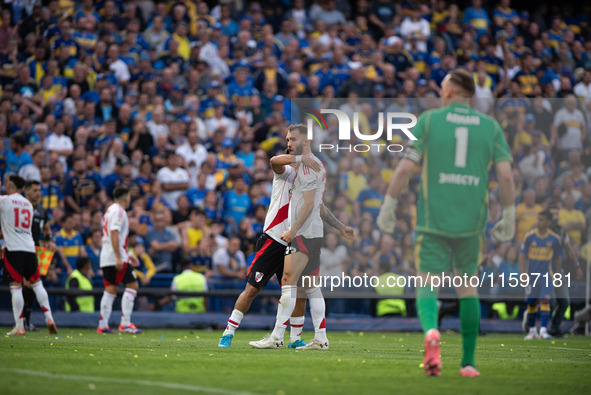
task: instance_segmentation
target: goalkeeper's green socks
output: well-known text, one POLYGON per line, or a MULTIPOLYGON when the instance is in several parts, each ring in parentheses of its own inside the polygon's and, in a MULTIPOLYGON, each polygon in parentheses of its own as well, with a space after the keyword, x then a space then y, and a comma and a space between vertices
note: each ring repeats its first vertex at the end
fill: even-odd
POLYGON ((438 290, 433 290, 428 286, 426 287, 421 287, 417 288, 417 307, 418 315, 425 335, 430 329, 438 329, 438 290))
POLYGON ((460 318, 463 347, 463 355, 461 365, 463 367, 469 365, 475 367, 474 355, 480 326, 480 303, 478 297, 474 296, 472 297, 461 298, 459 301, 460 309, 460 318))

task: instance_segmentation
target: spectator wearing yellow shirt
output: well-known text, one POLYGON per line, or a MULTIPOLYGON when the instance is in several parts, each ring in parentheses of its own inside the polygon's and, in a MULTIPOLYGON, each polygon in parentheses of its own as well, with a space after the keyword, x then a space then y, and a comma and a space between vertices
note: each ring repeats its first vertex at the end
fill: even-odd
POLYGON ((189 40, 187 34, 188 26, 186 22, 182 21, 177 23, 173 33, 167 41, 164 46, 164 51, 169 51, 169 48, 171 41, 176 41, 178 44, 178 53, 185 61, 189 60, 191 49, 189 40))
POLYGON ((534 136, 540 138, 540 140, 536 140, 536 148, 548 149, 551 145, 545 135, 540 132, 535 130, 536 126, 536 120, 534 115, 530 113, 527 114, 525 114, 525 124, 524 130, 517 132, 514 141, 514 149, 518 149, 521 145, 528 145, 532 146, 534 143, 534 136))
POLYGON ((535 192, 529 188, 523 194, 523 202, 516 206, 516 239, 523 243, 525 234, 529 231, 536 225, 538 212, 543 211, 543 207, 535 203, 535 192))
POLYGON ((394 172, 394 170, 398 164, 400 160, 400 158, 396 155, 392 155, 389 164, 380 171, 381 177, 385 184, 388 184, 394 172))
MULTIPOLYGON (((356 157, 352 163, 352 170, 351 170, 340 176, 339 185, 339 190, 343 192, 348 201, 348 206, 357 200, 358 195, 362 190, 367 189, 368 184, 364 172, 365 162, 363 158, 356 157)), ((349 213, 351 209, 349 208, 349 213)))
POLYGON ((47 75, 42 80, 42 86, 39 91, 42 95, 44 99, 45 103, 49 103, 53 101, 61 101, 65 94, 65 90, 62 86, 58 84, 54 84, 54 77, 47 75))
POLYGON ((581 211, 574 209, 575 202, 575 198, 569 194, 564 198, 564 208, 559 210, 559 225, 563 227, 567 232, 570 238, 578 245, 580 245, 582 240, 582 234, 585 229, 586 223, 584 215, 581 211))
POLYGON ((436 30, 438 24, 446 19, 450 14, 448 5, 446 0, 437 0, 432 14, 431 23, 431 29, 432 31, 436 30))
POLYGON ((75 1, 69 0, 58 0, 59 9, 59 13, 62 14, 73 15, 73 14, 75 10, 75 1))
POLYGON ((202 237, 208 233, 206 225, 206 215, 201 209, 193 207, 189 213, 189 220, 186 226, 182 230, 182 240, 183 250, 186 255, 190 256, 198 251, 198 244, 202 237))
POLYGON ((140 265, 136 268, 134 270, 138 278, 144 286, 148 285, 150 283, 151 279, 156 273, 156 268, 151 258, 145 251, 145 245, 141 242, 137 242, 133 247, 133 253, 138 259, 140 265))

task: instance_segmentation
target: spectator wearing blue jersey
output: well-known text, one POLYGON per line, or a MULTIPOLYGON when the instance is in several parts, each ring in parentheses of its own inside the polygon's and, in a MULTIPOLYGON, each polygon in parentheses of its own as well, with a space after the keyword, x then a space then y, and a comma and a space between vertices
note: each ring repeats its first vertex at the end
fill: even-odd
MULTIPOLYGON (((83 126, 89 129, 93 130, 97 129, 104 123, 102 119, 96 115, 96 110, 98 102, 93 101, 84 101, 84 109, 82 115, 78 117, 77 121, 79 126, 83 126)), ((91 92, 89 91, 87 94, 91 92)), ((100 102, 100 95, 99 100, 100 102)))
POLYGON ((100 134, 96 139, 94 146, 94 150, 99 153, 101 158, 106 157, 107 151, 111 148, 111 144, 113 140, 119 138, 116 133, 117 129, 117 121, 113 118, 109 118, 103 128, 100 128, 105 131, 100 134))
POLYGON ((384 197, 382 193, 383 187, 383 179, 379 176, 374 176, 369 183, 369 188, 365 189, 360 192, 354 205, 356 216, 360 218, 365 213, 370 213, 374 221, 376 220, 384 197))
POLYGON ((185 60, 179 53, 179 45, 178 41, 174 40, 170 40, 168 43, 168 51, 164 52, 155 64, 155 68, 160 69, 172 66, 174 64, 176 64, 181 72, 185 70, 186 64, 185 60))
POLYGON ((101 22, 101 18, 95 8, 92 0, 83 0, 83 7, 75 13, 75 20, 77 24, 80 19, 81 18, 94 19, 94 22, 98 23, 101 22))
POLYGON ((134 168, 131 162, 124 156, 122 156, 116 160, 116 168, 117 170, 110 175, 108 181, 105 177, 105 191, 107 196, 111 199, 113 199, 113 193, 116 188, 121 186, 126 187, 129 191, 131 198, 134 199, 140 196, 143 196, 144 192, 140 184, 137 183, 133 178, 133 170, 134 168))
POLYGON ((216 169, 226 170, 230 168, 236 164, 238 160, 235 154, 233 153, 234 143, 232 139, 227 138, 222 141, 220 151, 217 155, 216 160, 216 169))
POLYGON ((78 157, 74 159, 73 166, 74 174, 67 179, 64 192, 66 204, 66 208, 68 212, 80 212, 81 208, 88 207, 92 199, 98 199, 98 196, 101 190, 101 185, 86 171, 84 158, 78 157))
POLYGON ((502 59, 498 58, 495 52, 497 47, 492 43, 486 46, 486 53, 480 55, 479 60, 485 61, 486 67, 486 72, 493 80, 497 85, 500 81, 501 73, 503 70, 503 63, 502 59))
POLYGON ((235 226, 237 227, 241 220, 249 213, 251 206, 251 200, 248 194, 247 186, 243 178, 240 177, 234 180, 234 184, 232 189, 226 192, 223 196, 223 215, 227 225, 231 227, 235 226))
MULTIPOLYGON (((510 0, 500 0, 500 2, 496 8, 492 11, 493 20, 495 25, 495 29, 499 30, 504 28, 506 21, 512 22, 514 25, 518 25, 520 22, 520 18, 518 13, 514 9, 510 8, 510 0)), ((516 28, 514 32, 516 32, 516 28)))
POLYGON ((49 220, 53 219, 53 210, 59 207, 64 208, 64 201, 62 191, 62 189, 57 181, 51 179, 51 173, 50 169, 47 165, 43 165, 40 167, 41 187, 42 192, 41 199, 42 205, 47 214, 49 220))
POLYGON ((196 207, 200 208, 204 206, 205 199, 206 193, 210 190, 207 186, 207 174, 203 172, 200 172, 197 177, 197 186, 188 190, 186 195, 192 207, 196 207))
POLYGON ((26 165, 33 164, 33 160, 29 153, 25 151, 25 144, 26 146, 25 138, 20 134, 15 134, 11 139, 11 147, 10 151, 8 151, 6 159, 6 166, 7 166, 5 174, 18 174, 21 168, 26 165))
POLYGON ((321 57, 320 61, 321 67, 313 74, 319 77, 320 81, 319 90, 322 91, 325 87, 329 85, 335 87, 335 78, 332 71, 331 66, 331 56, 327 54, 321 57))
MULTIPOLYGON (((345 50, 341 47, 335 46, 333 51, 332 58, 332 66, 331 68, 334 81, 334 87, 339 86, 347 80, 350 76, 350 71, 351 69, 348 64, 346 55, 345 50)), ((302 75, 302 83, 306 83, 307 79, 302 75)), ((302 90, 298 88, 298 92, 303 93, 305 89, 305 85, 302 90)))
POLYGON ((206 215, 208 223, 212 224, 215 222, 221 222, 223 215, 222 211, 219 206, 218 201, 218 195, 215 190, 209 190, 206 194, 204 201, 204 205, 203 209, 206 215))
POLYGON ((491 22, 487 13, 482 7, 482 0, 472 0, 472 7, 467 8, 464 12, 463 18, 463 22, 470 28, 476 31, 477 36, 487 33, 491 22))
POLYGON ((387 234, 383 234, 379 243, 378 248, 374 255, 372 257, 372 264, 378 266, 384 264, 388 265, 391 271, 399 275, 410 274, 415 274, 412 267, 406 268, 402 267, 402 262, 395 250, 396 243, 393 237, 387 234))
POLYGON ((114 101, 111 88, 109 87, 103 87, 99 93, 100 95, 100 101, 96 108, 96 115, 101 121, 103 123, 111 119, 116 121, 118 118, 118 114, 119 110, 114 101))
POLYGON ((427 64, 429 60, 429 55, 425 52, 418 49, 417 44, 417 39, 411 39, 411 49, 408 51, 412 59, 412 63, 415 68, 423 75, 427 72, 427 64))
POLYGON ((100 167, 98 167, 96 162, 96 158, 93 152, 87 152, 85 159, 85 165, 88 176, 95 180, 95 182, 99 185, 101 189, 104 187, 104 180, 100 173, 100 167))
POLYGON ((229 83, 227 88, 230 99, 233 104, 235 104, 239 96, 243 96, 248 98, 247 102, 245 104, 249 105, 250 101, 249 99, 254 92, 254 87, 252 83, 248 78, 248 62, 243 60, 238 62, 234 72, 234 79, 229 83))
POLYGON ((264 225, 268 208, 269 207, 261 204, 256 204, 253 210, 254 216, 252 223, 252 229, 257 236, 261 235, 264 231, 264 225))
MULTIPOLYGON (((437 37, 434 40, 433 49, 428 58, 428 65, 432 67, 432 68, 436 68, 440 67, 441 63, 441 59, 446 52, 446 43, 444 39, 437 37)), ((414 56, 413 59, 414 62, 414 56)))
POLYGON ((284 96, 280 95, 276 95, 272 100, 271 109, 271 113, 267 117, 271 117, 274 115, 284 119, 291 119, 292 122, 297 122, 298 116, 295 114, 299 113, 296 105, 292 110, 288 100, 284 96))
POLYGON ((87 55, 91 55, 98 40, 98 35, 92 32, 94 29, 95 23, 93 20, 86 17, 81 17, 77 22, 78 29, 71 34, 73 38, 84 51, 87 55))
POLYGON ((230 2, 223 2, 220 5, 220 13, 219 22, 221 26, 221 34, 225 36, 231 37, 237 35, 240 29, 239 25, 236 21, 232 19, 232 6, 230 2))
POLYGON ((431 70, 429 85, 430 88, 436 92, 439 93, 441 89, 441 83, 449 71, 455 68, 456 62, 454 57, 450 54, 445 54, 441 61, 441 67, 431 70))
POLYGON ((86 254, 91 262, 94 273, 102 277, 102 270, 100 267, 100 251, 102 247, 102 231, 99 227, 91 230, 89 241, 84 247, 86 254))
POLYGON ((71 24, 70 20, 66 18, 61 22, 60 27, 60 35, 53 42, 51 46, 51 50, 56 54, 58 58, 61 58, 63 52, 65 54, 64 56, 66 59, 71 58, 78 58, 79 47, 78 43, 74 40, 71 34, 71 24))
POLYGON ((253 151, 253 140, 247 138, 243 138, 240 142, 239 150, 235 155, 241 160, 248 171, 252 171, 254 164, 255 158, 255 154, 253 151))
POLYGON ((41 85, 42 78, 44 77, 47 63, 45 59, 47 58, 47 52, 45 46, 41 45, 37 45, 34 51, 34 56, 26 61, 29 67, 31 76, 34 80, 38 87, 41 85))
POLYGON ((57 253, 59 265, 58 266, 61 270, 60 279, 65 281, 65 279, 73 270, 76 266, 77 259, 81 256, 86 256, 86 252, 84 248, 84 242, 80 233, 75 230, 75 222, 72 214, 67 214, 61 219, 62 227, 55 237, 55 243, 58 249, 57 253))

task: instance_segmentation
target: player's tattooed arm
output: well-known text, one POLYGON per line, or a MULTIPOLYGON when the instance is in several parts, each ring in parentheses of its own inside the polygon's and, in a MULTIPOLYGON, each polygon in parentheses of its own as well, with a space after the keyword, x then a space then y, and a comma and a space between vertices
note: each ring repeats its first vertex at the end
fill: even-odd
POLYGON ((350 227, 345 225, 339 220, 336 217, 323 203, 320 209, 320 215, 323 220, 329 225, 334 228, 340 231, 343 236, 348 239, 354 239, 355 235, 354 229, 350 227))
POLYGON ((335 217, 335 216, 323 203, 320 209, 320 215, 323 220, 329 225, 334 228, 338 230, 340 230, 345 227, 345 225, 335 217))

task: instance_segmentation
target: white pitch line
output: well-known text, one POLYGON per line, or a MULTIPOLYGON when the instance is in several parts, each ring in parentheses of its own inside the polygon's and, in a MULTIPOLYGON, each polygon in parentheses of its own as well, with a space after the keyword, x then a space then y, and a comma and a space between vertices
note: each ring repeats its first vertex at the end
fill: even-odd
POLYGON ((165 388, 177 390, 183 390, 197 392, 222 394, 227 395, 254 395, 253 393, 242 391, 234 391, 208 387, 194 385, 184 384, 165 382, 145 380, 131 380, 93 376, 88 376, 64 374, 60 374, 42 371, 38 371, 21 369, 8 369, 0 368, 0 372, 17 373, 28 375, 53 379, 78 380, 97 382, 123 384, 130 384, 165 388))
POLYGON ((567 350, 584 351, 591 351, 591 349, 583 349, 577 348, 559 347, 550 347, 548 348, 555 349, 567 350))

